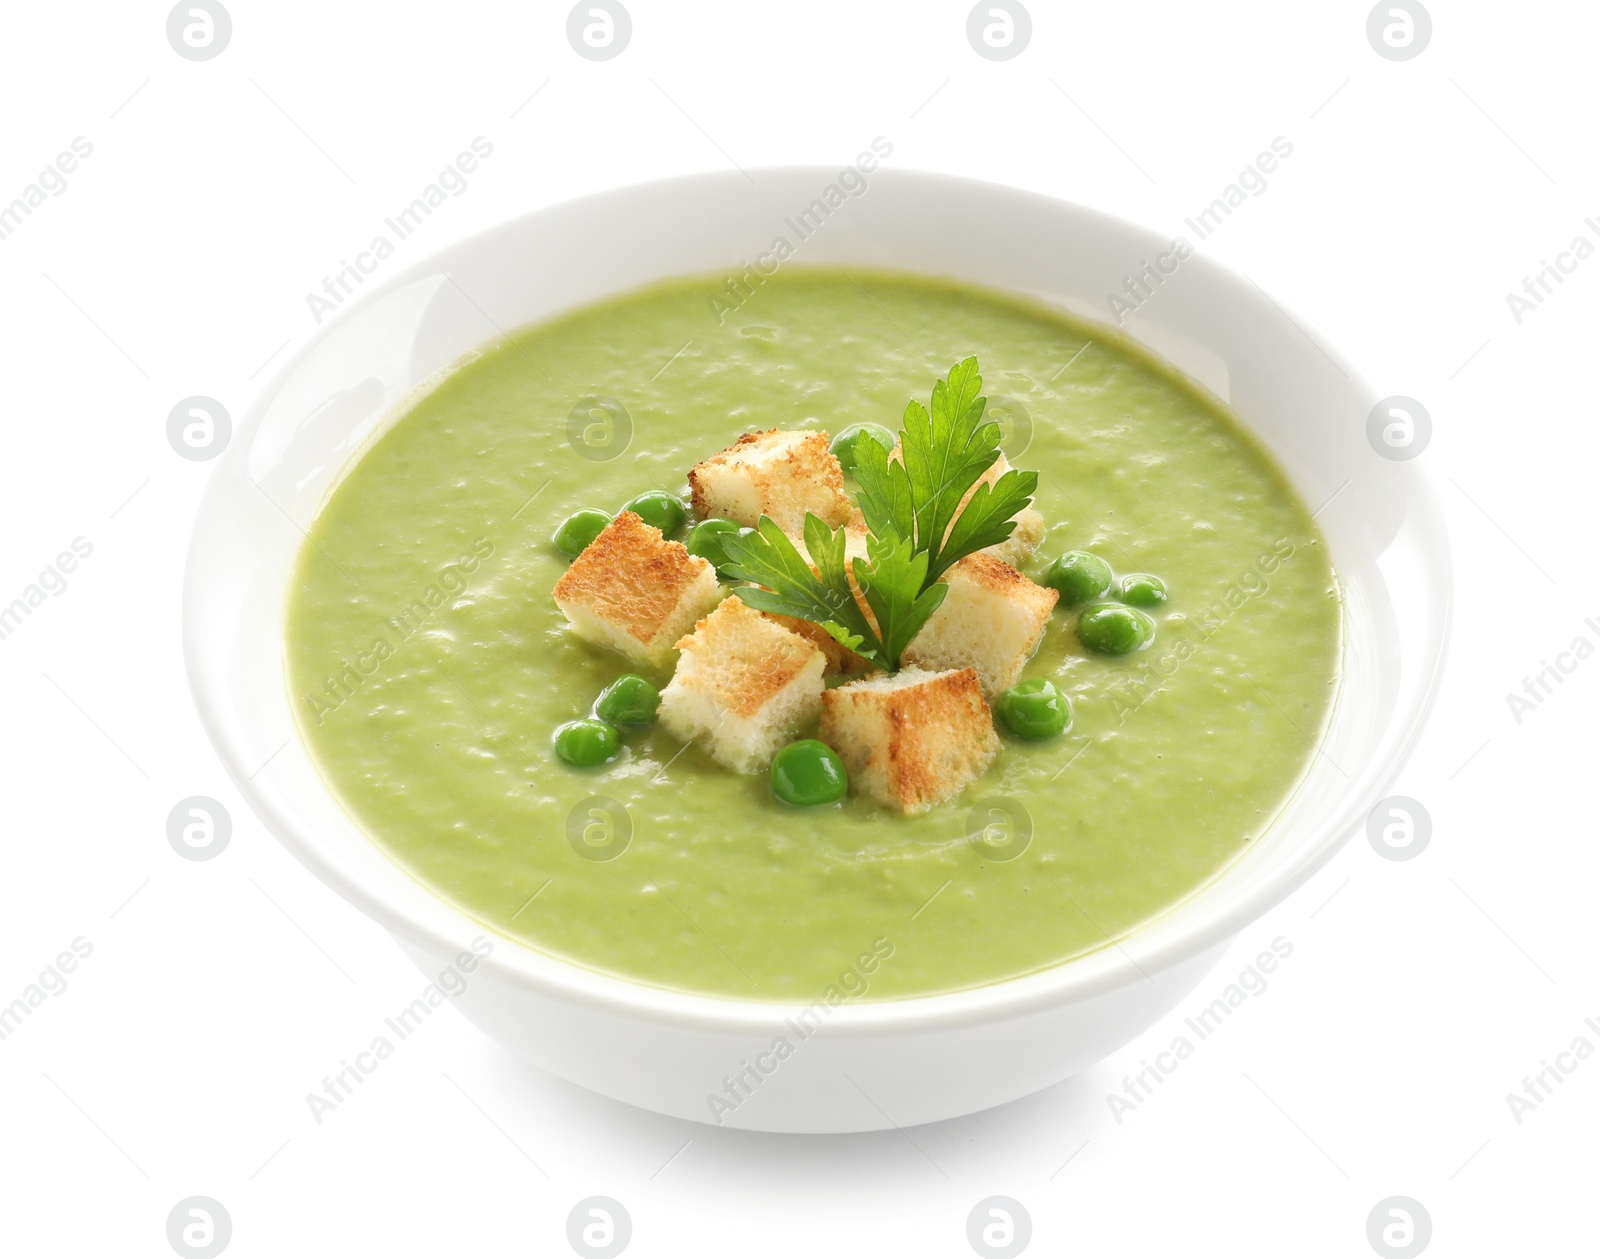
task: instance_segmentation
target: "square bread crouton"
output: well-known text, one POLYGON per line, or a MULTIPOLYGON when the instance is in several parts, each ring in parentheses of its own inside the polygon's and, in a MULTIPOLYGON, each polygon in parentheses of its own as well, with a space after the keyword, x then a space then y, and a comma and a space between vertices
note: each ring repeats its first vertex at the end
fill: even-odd
POLYGON ((984 553, 1014 567, 1018 567, 1036 552, 1044 537, 1044 519, 1040 513, 1031 507, 1027 507, 1012 518, 1016 523, 1012 533, 1005 541, 984 549, 984 553))
POLYGON ((808 510, 835 528, 849 521, 853 507, 844 492, 842 471, 837 459, 830 450, 828 434, 816 431, 786 431, 775 429, 759 434, 744 434, 730 447, 695 466, 688 474, 694 510, 701 519, 717 517, 733 520, 743 526, 755 527, 763 514, 771 517, 786 533, 800 534, 808 510))
POLYGON ((943 602, 904 651, 902 660, 930 669, 974 668, 985 696, 991 699, 1013 685, 1041 640, 1051 612, 1059 596, 1056 590, 1037 585, 1011 566, 987 554, 975 553, 959 561, 939 578, 949 586, 943 602))
POLYGON ((812 644, 744 604, 737 596, 728 598, 677 644, 681 652, 675 673, 662 694, 658 715, 663 730, 683 742, 699 741, 716 760, 737 772, 752 773, 765 767, 796 731, 814 721, 822 704, 824 657, 812 644))
MULTIPOLYGON (((1035 552, 1043 539, 1044 523, 1042 515, 1030 506, 1024 509, 1011 518, 1017 523, 1011 535, 1003 542, 985 549, 984 553, 991 555, 1012 566, 1018 566, 1035 552)), ((979 485, 996 483, 1011 468, 1003 451, 963 499, 956 515, 967 505, 979 485)))
POLYGON ((867 678, 826 691, 818 737, 836 751, 847 768, 854 790, 904 814, 918 813, 954 797, 988 768, 1000 745, 975 672, 970 668, 935 673, 908 667, 894 674, 867 678))
POLYGON ((787 630, 801 637, 822 653, 825 661, 824 676, 838 676, 847 674, 868 672, 874 668, 872 662, 846 647, 820 626, 814 623, 774 613, 761 614, 787 630))
POLYGON ((669 540, 633 512, 621 512, 572 563, 553 589, 554 599, 580 638, 616 650, 636 663, 663 668, 670 662, 675 642, 720 601, 723 593, 713 566, 703 558, 690 555, 682 544, 669 540))

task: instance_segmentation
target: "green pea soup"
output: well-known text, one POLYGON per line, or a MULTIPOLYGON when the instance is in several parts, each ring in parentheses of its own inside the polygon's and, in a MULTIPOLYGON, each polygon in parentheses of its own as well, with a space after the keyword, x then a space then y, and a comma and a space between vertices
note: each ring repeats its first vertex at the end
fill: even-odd
POLYGON ((670 280, 521 330, 469 357, 401 415, 344 474, 314 522, 292 577, 286 608, 286 675, 306 743, 326 782, 373 841, 435 893, 499 934, 578 965, 651 985, 724 997, 809 1003, 850 975, 847 991, 869 1001, 949 992, 1022 976, 1107 946, 1212 882, 1262 834, 1304 773, 1337 688, 1341 619, 1337 582, 1315 523, 1269 455, 1216 401, 1114 333, 1004 294, 904 274, 785 268, 719 320, 714 278, 670 280), (1087 652, 1074 633, 1078 610, 1059 607, 1023 678, 1049 679, 1072 704, 1068 733, 1024 740, 1001 726, 1002 749, 990 771, 950 803, 904 818, 860 797, 800 809, 776 799, 767 775, 738 776, 655 728, 625 729, 621 756, 593 769, 562 764, 551 745, 558 726, 588 715, 600 691, 626 673, 667 680, 573 636, 550 596, 569 560, 551 539, 579 508, 613 512, 645 490, 684 492, 687 469, 749 431, 897 424, 909 397, 926 400, 934 376, 974 353, 1012 465, 1037 470, 1046 541, 1024 569, 1037 580, 1064 551, 1091 550, 1120 574, 1158 574, 1168 598, 1141 609, 1157 626, 1150 646, 1117 658, 1087 652))

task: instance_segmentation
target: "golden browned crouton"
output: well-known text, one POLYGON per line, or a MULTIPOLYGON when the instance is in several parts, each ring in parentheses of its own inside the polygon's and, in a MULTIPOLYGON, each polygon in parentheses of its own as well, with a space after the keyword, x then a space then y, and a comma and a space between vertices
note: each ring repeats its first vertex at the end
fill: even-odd
POLYGON ((1058 596, 1055 590, 1037 585, 1011 566, 982 552, 965 557, 939 578, 949 587, 942 603, 902 654, 904 661, 933 669, 974 668, 986 697, 991 699, 1012 685, 1039 644, 1058 596))
POLYGON ((825 660, 824 676, 832 676, 865 672, 874 668, 872 662, 846 647, 816 623, 774 613, 762 613, 777 624, 805 639, 821 652, 825 660))
POLYGON ((663 692, 658 713, 662 729, 682 742, 699 741, 717 761, 740 773, 762 770, 795 732, 815 719, 822 703, 824 656, 812 644, 734 598, 730 597, 678 642, 680 653, 675 674, 663 692))
POLYGON ((998 739, 975 673, 970 667, 937 673, 908 667, 895 674, 864 679, 824 692, 819 737, 837 752, 850 774, 851 788, 903 813, 919 813, 958 794, 987 768, 998 749, 998 739))
POLYGON ((615 649, 637 663, 660 667, 670 662, 674 644, 697 620, 718 603, 723 593, 712 565, 702 558, 690 555, 682 544, 669 540, 633 512, 621 512, 572 563, 553 589, 554 599, 578 635, 595 644, 615 649))
POLYGON ((841 465, 829 449, 828 434, 815 431, 786 431, 775 429, 758 434, 744 434, 730 447, 695 466, 688 474, 694 510, 700 518, 722 517, 754 528, 762 515, 770 516, 785 532, 799 534, 808 510, 833 527, 850 520, 852 505, 844 493, 841 465))

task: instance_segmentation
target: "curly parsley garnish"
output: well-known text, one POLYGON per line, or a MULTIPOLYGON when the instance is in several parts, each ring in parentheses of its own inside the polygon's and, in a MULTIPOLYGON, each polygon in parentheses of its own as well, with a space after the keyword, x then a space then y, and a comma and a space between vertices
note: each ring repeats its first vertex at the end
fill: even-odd
POLYGON ((726 570, 751 584, 735 591, 749 607, 814 622, 846 647, 886 670, 898 669, 902 653, 943 600, 947 589, 937 578, 963 557, 1006 540, 1016 525, 1012 518, 1031 503, 1038 473, 1008 470, 992 484, 977 485, 999 457, 1000 426, 983 420, 985 403, 976 357, 969 357, 934 384, 930 408, 910 400, 904 414, 897 459, 867 432, 855 442, 857 501, 868 527, 867 556, 845 564, 846 533, 807 513, 803 533, 810 564, 773 520, 764 516, 753 533, 725 538, 726 570), (851 574, 872 613, 870 620, 856 600, 851 574), (978 485, 964 508, 961 500, 978 485))

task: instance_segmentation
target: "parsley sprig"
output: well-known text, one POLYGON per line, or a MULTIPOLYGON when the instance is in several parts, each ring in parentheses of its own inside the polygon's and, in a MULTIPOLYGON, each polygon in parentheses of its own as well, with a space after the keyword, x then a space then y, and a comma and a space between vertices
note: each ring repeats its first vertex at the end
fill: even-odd
POLYGON ((1012 517, 1028 505, 1037 486, 1037 473, 1008 470, 992 484, 977 485, 999 457, 1000 426, 982 419, 986 403, 976 357, 968 357, 934 384, 930 408, 910 400, 904 414, 897 459, 866 431, 854 443, 857 501, 868 528, 867 555, 846 563, 846 534, 808 512, 802 532, 810 563, 773 520, 763 516, 754 532, 724 539, 728 572, 752 584, 735 591, 749 607, 814 622, 845 646, 884 669, 898 669, 901 654, 943 600, 948 587, 937 579, 963 557, 1006 540, 1016 525, 1012 517), (869 619, 854 596, 852 575, 872 614, 869 619), (961 500, 977 486, 964 508, 961 500))

